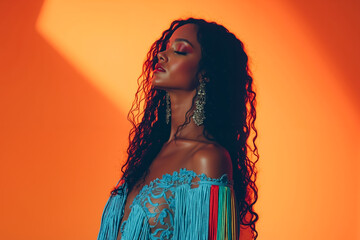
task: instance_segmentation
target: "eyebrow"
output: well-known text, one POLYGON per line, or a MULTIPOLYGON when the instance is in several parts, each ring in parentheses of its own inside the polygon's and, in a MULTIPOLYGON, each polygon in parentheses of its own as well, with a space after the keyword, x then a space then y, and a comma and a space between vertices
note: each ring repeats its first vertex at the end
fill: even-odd
MULTIPOLYGON (((188 40, 183 38, 178 38, 173 41, 175 42, 183 41, 189 44, 189 46, 190 44, 192 48, 194 48, 193 44, 188 40)), ((167 42, 170 43, 170 41, 167 42)))

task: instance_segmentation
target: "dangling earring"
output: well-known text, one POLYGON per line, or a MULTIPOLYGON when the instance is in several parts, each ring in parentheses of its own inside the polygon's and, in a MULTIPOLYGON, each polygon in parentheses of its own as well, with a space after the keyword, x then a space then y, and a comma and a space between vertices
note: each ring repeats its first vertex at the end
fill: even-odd
POLYGON ((170 99, 169 93, 167 91, 166 93, 166 124, 169 124, 169 122, 171 114, 170 99))
POLYGON ((195 101, 196 107, 194 111, 193 117, 192 117, 196 125, 198 126, 202 125, 205 118, 205 110, 204 108, 206 101, 205 82, 206 81, 201 81, 200 84, 199 89, 197 93, 196 99, 195 101))

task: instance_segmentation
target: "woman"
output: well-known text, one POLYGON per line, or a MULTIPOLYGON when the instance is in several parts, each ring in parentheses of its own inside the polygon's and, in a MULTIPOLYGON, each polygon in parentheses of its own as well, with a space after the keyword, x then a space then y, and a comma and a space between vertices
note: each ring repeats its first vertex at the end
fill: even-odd
POLYGON ((129 135, 128 159, 122 168, 123 175, 114 189, 104 209, 98 239, 239 239, 246 235, 240 233, 245 226, 250 232, 255 240, 258 234, 254 226, 259 217, 252 207, 257 200, 257 193, 255 164, 259 158, 255 142, 257 131, 254 125, 256 117, 255 105, 256 101, 246 53, 243 48, 243 43, 239 40, 223 26, 200 19, 189 18, 185 20, 174 20, 171 25, 151 47, 143 67, 142 81, 136 94, 135 104, 130 111, 128 117, 134 126, 129 135), (136 122, 142 100, 146 100, 141 123, 136 122), (247 143, 251 130, 255 131, 251 148, 247 143), (252 162, 248 156, 249 149, 257 158, 252 162))

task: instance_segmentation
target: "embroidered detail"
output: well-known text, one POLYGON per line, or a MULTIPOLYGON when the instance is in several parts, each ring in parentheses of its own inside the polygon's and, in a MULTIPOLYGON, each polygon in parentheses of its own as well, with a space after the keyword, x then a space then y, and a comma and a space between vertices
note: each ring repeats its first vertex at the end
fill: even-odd
POLYGON ((204 173, 198 174, 192 170, 189 170, 181 167, 179 171, 175 171, 171 174, 164 174, 161 178, 157 178, 142 187, 138 194, 134 199, 132 204, 130 206, 137 203, 139 198, 149 191, 155 188, 162 188, 164 189, 173 187, 175 181, 177 183, 176 185, 186 184, 197 185, 200 183, 207 183, 212 184, 217 183, 220 185, 233 185, 233 181, 229 179, 227 173, 223 174, 220 178, 213 178, 209 177, 204 173), (193 182, 192 180, 197 177, 201 180, 193 182))
MULTIPOLYGON (((223 174, 220 178, 209 178, 205 173, 199 174, 185 168, 181 168, 179 171, 175 171, 171 174, 165 174, 160 178, 153 179, 149 184, 143 186, 135 198, 130 206, 130 213, 128 219, 121 224, 120 229, 122 235, 125 239, 124 233, 126 228, 126 222, 133 214, 138 215, 139 213, 134 211, 144 211, 151 230, 150 239, 169 239, 173 237, 174 231, 174 219, 175 199, 174 195, 176 188, 180 186, 188 189, 189 192, 193 188, 197 188, 200 183, 204 184, 224 186, 229 186, 233 185, 233 181, 229 179, 227 174, 223 174), (132 208, 136 205, 142 208, 132 208)), ((125 182, 123 187, 127 195, 127 186, 125 182)))

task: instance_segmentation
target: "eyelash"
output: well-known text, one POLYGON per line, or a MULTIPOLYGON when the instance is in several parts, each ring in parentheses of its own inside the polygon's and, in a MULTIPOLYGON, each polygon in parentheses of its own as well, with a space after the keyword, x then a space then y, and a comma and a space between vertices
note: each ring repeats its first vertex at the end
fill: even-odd
POLYGON ((182 55, 186 55, 188 53, 184 52, 174 51, 176 53, 182 55))
MULTIPOLYGON (((184 55, 188 54, 185 52, 175 51, 175 50, 173 51, 177 54, 184 55)), ((165 51, 169 48, 167 47, 166 47, 165 51)))

